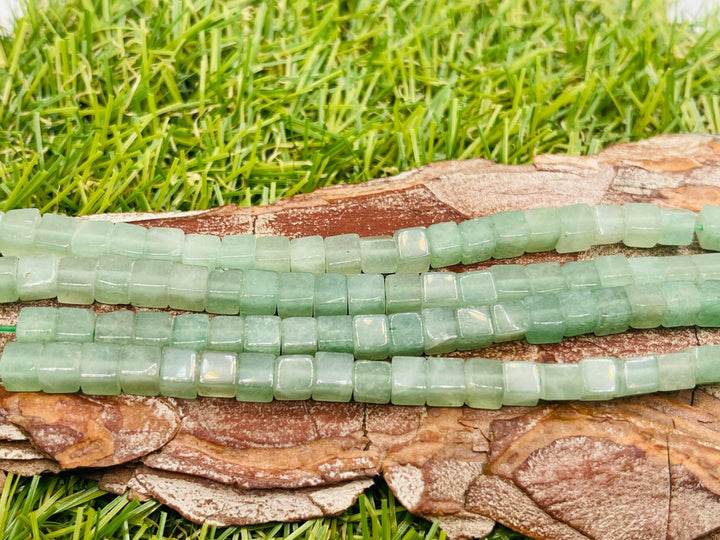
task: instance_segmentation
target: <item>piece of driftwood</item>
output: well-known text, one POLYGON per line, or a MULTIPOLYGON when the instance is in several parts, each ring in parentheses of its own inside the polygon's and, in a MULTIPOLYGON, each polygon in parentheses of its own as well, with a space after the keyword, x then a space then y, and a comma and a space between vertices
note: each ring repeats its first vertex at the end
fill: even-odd
MULTIPOLYGON (((407 509, 429 519, 438 519, 450 537, 481 537, 489 533, 496 521, 538 539, 685 539, 711 537, 720 527, 720 391, 710 388, 601 403, 570 403, 485 410, 291 402, 249 404, 217 399, 182 400, 122 396, 109 398, 0 393, 0 469, 25 474, 87 468, 101 475, 100 485, 109 491, 158 500, 193 520, 225 525, 299 519, 342 512, 380 474, 407 509)), ((188 214, 124 215, 113 218, 182 228, 187 232, 304 235, 355 232, 364 235, 388 234, 399 228, 474 217, 504 210, 583 203, 648 202, 697 210, 705 203, 720 204, 720 138, 677 134, 611 147, 592 157, 538 156, 530 166, 505 166, 478 159, 434 164, 396 177, 353 186, 335 186, 259 208, 226 207, 188 214)), ((688 329, 637 331, 606 337, 583 336, 544 346, 508 342, 482 351, 481 355, 546 362, 573 362, 590 355, 626 356, 720 342, 719 331, 688 329)), ((535 254, 521 258, 522 262, 587 258, 613 252, 640 253, 613 245, 575 255, 535 254)), ((19 305, 0 309, 0 322, 14 322, 19 305)), ((652 249, 653 254, 691 253, 697 247, 652 249)))

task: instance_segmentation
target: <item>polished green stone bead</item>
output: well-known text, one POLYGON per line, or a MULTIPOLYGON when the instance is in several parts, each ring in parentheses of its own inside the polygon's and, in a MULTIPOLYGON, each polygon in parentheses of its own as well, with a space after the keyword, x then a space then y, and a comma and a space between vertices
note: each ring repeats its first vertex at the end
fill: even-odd
POLYGON ((315 274, 323 274, 326 270, 325 249, 323 237, 316 235, 315 236, 303 237, 291 239, 289 244, 290 260, 291 272, 305 272, 315 274))
POLYGON ((208 267, 202 266, 173 263, 170 270, 170 275, 168 281, 168 297, 169 307, 174 309, 192 311, 202 311, 205 309, 209 271, 208 267))
POLYGON ((236 352, 242 352, 244 347, 244 320, 242 317, 221 315, 210 318, 207 334, 207 344, 209 349, 216 350, 236 352))
POLYGON ((413 356, 423 354, 425 347, 422 318, 419 312, 405 312, 403 313, 395 313, 388 316, 390 343, 390 356, 413 356))
POLYGON ((441 354, 457 350, 458 333, 459 333, 458 323, 454 308, 428 308, 422 310, 424 345, 426 354, 441 354))
POLYGON ((388 317, 385 315, 372 314, 368 315, 359 315, 352 317, 352 330, 354 351, 356 359, 378 360, 387 358, 390 352, 389 325, 388 317))
POLYGON ((322 316, 347 315, 347 277, 342 274, 316 274, 314 284, 314 313, 315 317, 322 316))
POLYGON ((665 272, 665 277, 667 281, 683 281, 698 282, 698 268, 691 257, 680 255, 678 256, 670 256, 662 258, 662 262, 665 272))
POLYGON ((395 232, 394 237, 398 247, 399 258, 397 272, 400 273, 420 273, 425 272, 429 269, 431 256, 430 257, 429 244, 425 227, 415 227, 411 228, 401 229, 395 232))
POLYGON ((565 253, 583 251, 587 250, 592 246, 596 235, 595 226, 595 217, 592 208, 586 204, 578 204, 561 207, 557 210, 560 225, 560 234, 556 246, 557 253, 565 253))
POLYGON ((68 304, 81 304, 88 305, 94 303, 94 284, 97 262, 95 259, 72 257, 66 256, 60 258, 58 263, 57 286, 57 294, 58 302, 68 304))
POLYGON ((157 396, 160 392, 160 368, 162 361, 162 349, 157 347, 129 344, 120 347, 118 365, 118 377, 122 391, 128 394, 147 396, 157 396))
POLYGON ((361 265, 362 272, 368 274, 390 274, 397 271, 399 257, 397 245, 394 238, 389 236, 360 237, 361 265))
POLYGON ((198 381, 197 392, 199 396, 228 398, 235 397, 236 391, 236 376, 237 360, 236 355, 230 352, 218 351, 202 351, 199 358, 198 381))
POLYGON ((93 341, 95 322, 95 312, 91 309, 61 307, 57 310, 56 327, 56 339, 59 341, 84 342, 93 341))
POLYGON ((19 299, 17 269, 18 265, 18 257, 4 256, 0 258, 0 303, 6 303, 15 302, 19 299))
POLYGON ((593 207, 593 211, 595 224, 595 234, 592 243, 594 245, 603 245, 616 243, 620 242, 624 239, 626 226, 625 210, 622 206, 616 205, 598 205, 593 207))
POLYGON ((208 345, 209 318, 207 314, 201 313, 183 313, 175 316, 172 325, 170 346, 178 348, 189 348, 197 350, 204 350, 208 345))
POLYGON ((601 285, 600 276, 594 262, 590 260, 581 260, 568 262, 562 265, 562 272, 565 278, 566 285, 568 289, 598 289, 601 285))
POLYGON ((130 279, 130 295, 131 303, 136 306, 154 308, 165 308, 169 306, 168 285, 172 263, 168 261, 148 259, 138 259, 133 264, 130 279))
POLYGON ((627 259, 632 272, 634 284, 657 284, 666 281, 666 275, 663 257, 632 257, 627 259))
POLYGON ((697 286, 693 283, 681 281, 670 281, 658 284, 659 290, 666 304, 667 308, 661 324, 665 327, 694 326, 703 301, 701 294, 697 286))
POLYGON ((491 308, 491 317, 493 325, 494 341, 499 342, 512 341, 524 337, 530 325, 528 313, 522 301, 507 301, 494 304, 491 308))
POLYGON ((369 403, 384 404, 389 402, 391 398, 392 383, 391 378, 391 364, 388 362, 369 360, 357 360, 354 365, 354 388, 353 397, 354 401, 362 403, 369 403))
POLYGON ((314 363, 312 355, 283 355, 277 357, 275 365, 274 398, 280 400, 306 400, 311 397, 314 378, 314 363))
POLYGON ((573 289, 575 290, 563 291, 557 295, 565 324, 565 336, 570 337, 594 332, 598 324, 599 316, 599 312, 597 304, 591 291, 587 289, 573 289))
POLYGON ((75 256, 97 258, 102 254, 108 251, 111 235, 114 229, 114 225, 112 222, 103 220, 77 220, 73 236, 71 240, 71 251, 75 256))
POLYGON ((690 256, 690 259, 697 269, 697 282, 699 283, 710 280, 720 280, 720 253, 708 253, 690 256))
POLYGON ((562 267, 557 262, 546 262, 542 263, 537 263, 526 265, 526 271, 530 284, 530 290, 535 294, 544 294, 557 293, 566 289, 565 277, 562 271, 562 267))
POLYGON ((592 292, 595 301, 598 309, 598 324, 594 332, 599 336, 625 332, 628 328, 632 312, 632 308, 623 287, 613 287, 596 290, 592 292))
POLYGON ((636 329, 655 328, 660 326, 667 312, 667 305, 661 292, 657 285, 648 283, 629 285, 625 287, 625 292, 631 307, 631 315, 629 321, 629 326, 636 329))
POLYGON ((184 239, 184 243, 182 253, 182 264, 189 265, 204 266, 210 269, 214 269, 219 263, 221 245, 221 241, 219 237, 213 235, 201 234, 187 234, 184 239))
POLYGON ((492 221, 487 216, 473 219, 466 220, 457 225, 461 236, 461 260, 462 264, 467 265, 487 260, 491 258, 496 248, 496 241, 492 221))
POLYGON ((498 301, 513 300, 520 300, 531 293, 530 279, 524 265, 518 264, 508 264, 506 265, 494 265, 490 270, 498 297, 498 301))
POLYGON ((716 383, 720 382, 720 345, 708 345, 695 347, 688 349, 692 360, 696 384, 701 384, 716 383))
POLYGON ((250 315, 245 318, 244 327, 244 351, 249 352, 266 353, 268 354, 279 355, 281 350, 281 320, 279 317, 266 315, 250 315))
POLYGON ((459 299, 459 307, 465 307, 495 304, 498 300, 498 294, 494 282, 492 274, 490 270, 482 270, 480 271, 473 271, 457 274, 456 279, 458 287, 459 299))
POLYGON ((651 393, 659 390, 659 371, 657 358, 653 354, 648 356, 629 358, 620 360, 620 377, 621 395, 625 396, 632 395, 651 393))
POLYGON ((282 273, 290 271, 290 247, 289 238, 282 236, 259 236, 256 238, 255 259, 254 268, 262 270, 269 270, 275 272, 282 273))
POLYGON ((720 281, 706 281, 697 286, 702 298, 701 306, 695 324, 701 327, 720 327, 720 281))
POLYGON ((48 255, 27 255, 19 258, 17 269, 17 285, 20 301, 26 301, 53 298, 57 295, 57 279, 58 257, 53 254, 48 255))
POLYGON ((583 393, 582 380, 579 364, 539 364, 541 387, 540 399, 551 401, 564 400, 579 400, 583 393))
POLYGON ((318 340, 318 350, 321 351, 347 353, 354 353, 353 326, 353 318, 349 316, 321 316, 317 318, 318 340))
POLYGON ((239 270, 214 269, 210 271, 207 281, 207 288, 205 301, 206 311, 216 314, 235 315, 240 312, 241 300, 241 296, 243 289, 243 272, 239 270))
POLYGON ((352 399, 354 384, 354 359, 353 354, 328 352, 318 352, 315 356, 315 378, 312 390, 312 399, 318 401, 341 402, 348 402, 352 399))
POLYGON ((37 227, 40 221, 40 214, 38 209, 34 208, 27 208, 25 209, 17 209, 11 210, 4 214, 3 218, 0 222, 0 244, 3 256, 11 256, 31 253, 37 227))
POLYGON ((490 218, 493 224, 496 241, 496 246, 493 256, 496 259, 515 257, 522 255, 525 251, 529 240, 531 231, 529 226, 522 211, 506 211, 492 214, 490 218))
POLYGON ((80 368, 83 344, 67 342, 51 342, 44 344, 42 352, 36 363, 38 380, 42 391, 49 393, 74 393, 80 391, 80 368))
POLYGON ((556 295, 536 295, 526 297, 524 301, 529 320, 529 326, 525 336, 527 341, 532 344, 538 344, 557 343, 561 341, 565 333, 565 318, 561 308, 560 301, 556 295))
POLYGON ((88 342, 82 344, 80 370, 80 386, 83 393, 93 395, 118 395, 121 391, 119 373, 120 345, 102 343, 88 342))
POLYGON ((580 400, 608 400, 619 395, 620 390, 619 385, 617 361, 613 358, 607 357, 597 357, 593 358, 585 358, 579 362, 580 376, 582 386, 580 400))
POLYGON ((348 309, 349 315, 364 314, 385 314, 385 284, 384 277, 380 274, 352 274, 347 277, 348 309))
POLYGON ((422 306, 422 282, 420 274, 393 274, 385 276, 386 312, 389 314, 415 311, 419 311, 422 306))
POLYGON ((555 249, 560 235, 560 220, 556 209, 548 207, 525 210, 523 213, 530 229, 530 236, 525 251, 529 253, 548 251, 555 249))
POLYGON ((115 223, 111 232, 108 242, 108 250, 112 253, 129 257, 136 259, 143 256, 147 234, 147 229, 142 226, 130 223, 121 222, 115 223))
POLYGON ((690 245, 693 241, 695 230, 696 217, 695 213, 687 210, 677 209, 668 209, 660 208, 661 216, 660 231, 659 233, 658 244, 662 245, 683 246, 690 245))
POLYGON ((533 406, 537 404, 541 393, 541 388, 539 368, 537 363, 528 361, 509 361, 503 363, 503 382, 504 384, 503 405, 528 406, 533 406))
POLYGON ((457 350, 469 350, 486 347, 492 344, 494 336, 489 306, 478 306, 476 307, 464 307, 456 309, 456 316, 458 327, 457 350))
POLYGON ((253 353, 243 353, 238 355, 237 364, 237 381, 236 398, 238 401, 255 402, 269 402, 273 400, 274 392, 275 368, 276 356, 271 354, 253 353))
POLYGON ((42 355, 43 343, 23 342, 10 341, 4 345, 0 359, 0 379, 5 390, 13 392, 36 392, 42 389, 38 379, 37 364, 42 355))
POLYGON ((53 214, 44 214, 37 225, 35 232, 34 243, 38 250, 44 252, 53 252, 66 255, 71 253, 71 243, 76 227, 76 220, 68 216, 53 214))
POLYGON ((194 399, 197 397, 198 375, 198 354, 195 350, 166 347, 162 349, 162 359, 160 369, 160 375, 159 384, 160 394, 164 396, 188 399, 194 399))
POLYGON ((656 355, 659 374, 659 391, 670 391, 686 389, 690 389, 694 387, 696 383, 695 378, 695 369, 691 352, 687 351, 674 353, 660 354, 656 355))
POLYGON ((173 316, 169 313, 164 312, 142 311, 137 311, 135 315, 135 320, 133 342, 140 345, 148 345, 165 347, 170 345, 172 336, 173 316))
POLYGON ((465 361, 464 368, 466 388, 466 403, 469 407, 485 409, 499 409, 502 405, 504 391, 502 362, 496 359, 480 358, 471 358, 465 361))
POLYGON ((425 405, 427 394, 427 372, 426 361, 424 357, 404 356, 395 356, 392 360, 391 366, 392 370, 392 382, 391 401, 394 405, 417 406, 425 405))
POLYGON ((147 230, 143 255, 145 258, 167 260, 178 263, 182 261, 182 256, 185 239, 185 234, 181 229, 168 227, 152 227, 147 230))
POLYGON ((96 317, 95 323, 94 340, 97 342, 123 344, 128 344, 132 342, 134 333, 135 321, 135 313, 128 310, 120 310, 111 312, 99 313, 96 317))
POLYGON ((712 205, 704 205, 697 216, 696 221, 697 226, 695 232, 698 242, 703 249, 714 251, 720 251, 720 206, 712 205))
POLYGON ((633 247, 650 248, 655 246, 658 242, 660 236, 661 214, 660 209, 655 205, 647 203, 628 203, 624 205, 626 216, 626 229, 623 243, 628 246, 633 247))
POLYGON ((96 301, 107 304, 130 304, 130 282, 134 259, 124 256, 107 253, 100 255, 96 269, 93 291, 96 301))
POLYGON ((459 293, 455 274, 447 272, 426 272, 421 275, 421 302, 422 308, 447 307, 457 308, 459 301, 459 293))
POLYGON ((598 271, 601 286, 607 288, 628 285, 633 283, 633 273, 626 257, 622 255, 618 254, 616 255, 600 256, 595 259, 594 263, 598 271))
POLYGON ((18 317, 16 328, 16 337, 17 341, 26 342, 38 342, 43 343, 57 340, 57 320, 58 312, 55 308, 47 307, 28 306, 21 308, 18 317))
POLYGON ((428 406, 451 407, 462 407, 466 398, 466 387, 464 371, 464 361, 460 358, 442 358, 434 357, 427 359, 427 388, 426 401, 428 406))
POLYGON ((313 316, 315 301, 315 276, 310 273, 292 272, 279 275, 277 306, 277 313, 281 318, 292 317, 309 317, 313 316))
POLYGON ((462 257, 462 241, 460 231, 455 222, 444 222, 431 225, 427 228, 427 235, 430 253, 430 267, 437 268, 454 265, 459 263, 462 257))
POLYGON ((361 272, 361 257, 359 236, 356 234, 345 234, 326 237, 324 241, 326 265, 326 271, 329 273, 356 274, 361 272))
POLYGON ((310 317, 292 317, 281 320, 281 348, 282 354, 314 354, 317 350, 317 319, 310 317))
POLYGON ((250 269, 243 272, 242 292, 240 296, 240 310, 243 315, 272 315, 276 313, 279 290, 279 276, 276 272, 265 270, 250 269))
POLYGON ((255 267, 256 244, 256 236, 251 234, 241 234, 239 235, 227 235, 222 238, 221 243, 218 262, 218 266, 223 268, 245 270, 251 269, 255 267))

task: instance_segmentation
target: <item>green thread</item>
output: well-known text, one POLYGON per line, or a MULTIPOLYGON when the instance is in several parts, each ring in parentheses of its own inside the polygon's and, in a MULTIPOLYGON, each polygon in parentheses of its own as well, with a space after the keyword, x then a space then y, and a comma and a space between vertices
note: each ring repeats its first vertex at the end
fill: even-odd
POLYGON ((0 325, 0 332, 16 332, 16 326, 12 325, 0 325))

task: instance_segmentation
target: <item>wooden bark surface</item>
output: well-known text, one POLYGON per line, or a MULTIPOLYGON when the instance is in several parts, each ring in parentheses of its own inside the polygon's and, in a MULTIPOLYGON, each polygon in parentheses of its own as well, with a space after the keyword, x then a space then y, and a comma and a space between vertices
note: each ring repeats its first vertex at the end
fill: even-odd
MULTIPOLYGON (((532 408, 508 407, 498 411, 299 402, 248 404, 216 399, 183 400, 130 397, 98 398, 0 392, 0 467, 6 471, 32 474, 78 468, 101 469, 103 488, 161 501, 191 519, 225 525, 296 519, 340 513, 380 474, 407 509, 429 519, 439 519, 450 537, 483 537, 497 521, 538 539, 685 539, 709 537, 720 528, 720 402, 717 388, 710 388, 601 403, 542 404, 532 408)), ((259 208, 226 207, 191 214, 123 215, 112 218, 183 228, 186 232, 282 234, 292 237, 356 232, 362 235, 390 234, 398 228, 474 217, 504 210, 581 203, 647 202, 696 210, 706 203, 720 204, 720 138, 683 135, 658 137, 641 143, 613 146, 592 157, 538 156, 530 166, 504 166, 481 160, 438 163, 391 178, 354 186, 335 186, 259 208)), ((697 344, 720 343, 719 331, 688 329, 637 331, 606 337, 584 336, 545 346, 516 343, 498 345, 475 354, 547 362, 572 362, 596 354, 623 356, 674 351, 697 344)), ((564 261, 616 252, 646 255, 650 252, 607 246, 578 255, 536 254, 521 258, 520 262, 564 261)), ((0 322, 13 322, 20 306, 12 305, 0 309, 0 322)), ((698 247, 651 249, 652 254, 691 253, 698 247)))

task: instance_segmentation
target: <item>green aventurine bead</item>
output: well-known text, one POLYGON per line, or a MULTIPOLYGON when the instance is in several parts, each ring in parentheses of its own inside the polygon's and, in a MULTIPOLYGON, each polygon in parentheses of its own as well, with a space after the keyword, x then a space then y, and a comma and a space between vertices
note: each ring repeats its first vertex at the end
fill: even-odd
POLYGON ((594 332, 598 324, 599 317, 599 313, 596 301, 591 291, 587 289, 576 289, 574 290, 564 291, 558 294, 558 298, 565 323, 565 336, 570 337, 594 332))
POLYGON ((493 325, 494 341, 499 342, 511 341, 522 338, 528 330, 530 323, 527 311, 522 301, 510 301, 494 304, 491 308, 491 317, 493 325))
POLYGON ((418 273, 425 272, 429 269, 431 255, 430 257, 429 244, 425 227, 417 227, 413 228, 400 229, 393 234, 398 247, 399 258, 397 272, 400 273, 418 273))
POLYGON ((425 354, 441 354, 457 350, 457 343, 459 330, 454 308, 429 308, 422 310, 422 314, 424 338, 425 354))
POLYGON ((628 259, 628 263, 631 269, 634 283, 639 284, 655 284, 660 283, 666 280, 666 275, 664 263, 665 257, 632 257, 628 259))
POLYGON ((647 203, 628 203, 624 205, 626 213, 626 229, 623 243, 628 246, 633 247, 650 248, 655 246, 658 242, 660 236, 661 212, 657 206, 647 203))
POLYGON ((236 398, 238 401, 255 402, 269 402, 273 400, 274 392, 275 368, 276 356, 271 354, 251 353, 243 353, 238 355, 237 366, 237 383, 236 398))
POLYGON ((461 222, 458 227, 461 237, 461 260, 462 264, 466 265, 484 261, 491 258, 496 248, 496 241, 492 221, 487 217, 481 217, 461 222))
POLYGON ((224 398, 235 397, 236 389, 236 355, 230 352, 212 351, 204 351, 200 353, 197 394, 200 396, 215 397, 222 397, 224 398))
POLYGON ((168 260, 174 262, 181 262, 185 236, 183 231, 177 228, 163 227, 153 227, 148 229, 145 240, 144 255, 145 258, 168 260))
POLYGON ((17 285, 20 301, 26 301, 53 298, 57 295, 57 275, 58 259, 56 255, 29 255, 18 258, 17 275, 17 285))
POLYGON ((80 386, 83 393, 93 395, 118 395, 121 391, 119 373, 120 345, 89 342, 82 344, 80 371, 80 386))
POLYGON ((592 208, 586 204, 578 204, 561 207, 557 210, 560 223, 560 234, 556 246, 557 253, 565 253, 583 251, 587 250, 592 246, 595 235, 595 220, 592 208))
POLYGON ((16 340, 23 342, 35 342, 42 343, 56 340, 57 317, 58 313, 55 308, 47 307, 42 307, 30 306, 21 308, 18 317, 16 329, 16 340))
POLYGON ((696 321, 696 325, 703 327, 716 327, 720 326, 720 281, 706 281, 697 286, 702 298, 702 303, 696 321))
POLYGON ((148 345, 165 347, 171 344, 173 318, 171 313, 147 311, 137 311, 135 315, 133 342, 140 345, 148 345))
POLYGON ((0 257, 0 303, 5 303, 16 302, 19 298, 17 272, 18 258, 9 256, 0 257))
POLYGON ((466 404, 472 408, 493 409, 499 409, 502 405, 504 389, 503 382, 503 371, 502 362, 496 359, 478 358, 469 358, 464 365, 466 388, 466 404))
POLYGON ((395 313, 388 316, 390 343, 390 356, 411 356, 423 354, 425 345, 422 319, 420 314, 415 312, 405 312, 403 313, 395 313))
POLYGON ((276 272, 265 270, 259 270, 251 269, 244 271, 243 276, 242 292, 240 298, 240 307, 242 315, 272 315, 276 313, 279 288, 279 276, 276 272))
POLYGON ((668 281, 657 285, 667 307, 667 310, 662 321, 662 326, 667 327, 690 326, 694 326, 703 301, 701 294, 696 285, 692 283, 681 281, 668 281))
POLYGON ((527 341, 532 344, 538 344, 557 343, 561 341, 565 333, 565 318, 563 314, 559 300, 556 295, 539 295, 526 297, 524 301, 528 313, 529 321, 529 326, 525 336, 527 341))
POLYGON ((385 276, 386 310, 387 314, 417 311, 421 310, 422 302, 422 283, 420 274, 393 274, 385 276))
POLYGON ((698 268, 691 257, 679 255, 681 256, 670 256, 662 258, 662 262, 665 272, 665 279, 668 281, 688 281, 696 283, 698 282, 698 268))
POLYGON ((566 289, 565 277, 559 264, 554 262, 549 262, 545 263, 537 263, 526 265, 526 272, 530 282, 530 288, 534 294, 544 294, 557 293, 566 289))
POLYGON ((695 233, 701 248, 713 251, 720 251, 720 206, 710 205, 704 205, 698 215, 696 220, 697 226, 695 233))
POLYGON ((80 369, 83 343, 52 342, 44 344, 41 355, 37 361, 37 375, 42 391, 49 393, 74 393, 80 391, 80 369))
POLYGON ((544 400, 575 400, 580 398, 583 392, 581 379, 580 366, 577 364, 542 364, 538 366, 540 370, 541 389, 540 398, 544 400))
POLYGON ((59 258, 58 268, 57 291, 58 302, 69 304, 92 304, 94 301, 94 282, 97 262, 93 259, 73 257, 66 257, 59 258))
POLYGON ((649 393, 659 390, 659 372, 657 358, 652 355, 625 359, 620 359, 620 377, 622 389, 620 394, 624 396, 649 393))
POLYGON ((692 388, 696 385, 695 376, 695 372, 692 355, 690 351, 684 351, 680 352, 656 355, 659 373, 659 391, 672 391, 692 388))
POLYGON ((661 219, 660 232, 658 240, 658 244, 662 245, 685 246, 692 243, 695 230, 696 217, 695 213, 687 210, 677 209, 668 209, 662 208, 661 210, 661 219))
POLYGON ((594 218, 595 222, 595 235, 592 243, 595 245, 603 245, 617 243, 622 241, 625 235, 626 224, 625 217, 625 210, 622 206, 614 205, 598 205, 593 207, 594 218))
POLYGON ((310 398, 312 393, 312 386, 314 379, 314 364, 313 357, 309 355, 285 355, 277 357, 275 365, 274 398, 280 400, 306 400, 310 398))
POLYGON ((244 351, 279 355, 281 350, 281 331, 280 320, 277 316, 256 315, 245 316, 244 342, 244 351))
POLYGON ((402 356, 397 356, 392 359, 392 383, 391 402, 395 405, 418 406, 425 405, 427 393, 427 374, 426 361, 424 357, 402 356))
POLYGON ((72 239, 76 225, 76 220, 68 216, 53 214, 44 214, 37 225, 35 233, 34 243, 38 250, 42 252, 53 252, 66 255, 70 253, 72 239))
POLYGON ((465 307, 456 309, 456 317, 458 325, 458 329, 457 350, 463 351, 486 347, 492 344, 494 338, 490 313, 490 308, 487 306, 480 306, 476 307, 465 307))
POLYGON ((37 226, 40 220, 40 214, 38 209, 34 208, 29 208, 25 209, 16 209, 8 211, 0 222, 0 241, 3 256, 9 256, 28 253, 28 246, 31 246, 34 239, 37 226))
POLYGON ((103 253, 107 251, 110 237, 115 225, 111 221, 97 220, 83 220, 77 222, 71 242, 71 251, 75 256, 97 258, 103 253))
POLYGON ((38 379, 37 366, 37 360, 41 357, 43 349, 43 343, 38 343, 7 342, 4 346, 0 360, 0 376, 3 386, 7 391, 16 392, 36 392, 41 390, 41 385, 38 379))
POLYGON ((708 253, 690 256, 691 263, 697 267, 697 282, 700 283, 711 280, 720 280, 720 253, 708 253))
POLYGON ((569 262, 562 265, 562 272, 565 278, 567 289, 596 289, 601 286, 599 273, 593 261, 589 260, 582 260, 569 262))
POLYGON ((490 217, 494 229, 496 241, 496 247, 492 257, 497 259, 515 257, 522 255, 524 253, 530 237, 530 228, 522 211, 506 211, 493 214, 490 217))
POLYGON ((218 264, 220 254, 221 242, 220 238, 214 235, 198 234, 185 234, 184 244, 182 252, 182 264, 189 265, 204 266, 210 269, 215 268, 218 264))
POLYGON ((599 336, 625 332, 628 328, 632 310, 626 294, 623 287, 614 287, 596 290, 592 292, 593 296, 598 308, 598 324, 594 332, 599 336))
POLYGON ((604 400, 611 399, 619 395, 619 387, 617 362, 614 358, 604 357, 598 357, 596 358, 586 358, 579 362, 582 388, 580 398, 582 400, 604 400))
POLYGON ((162 360, 160 368, 160 374, 159 387, 161 395, 171 397, 190 399, 197 398, 198 356, 196 351, 189 349, 183 349, 167 347, 162 350, 162 360))
POLYGON ((279 275, 277 307, 277 313, 281 318, 290 317, 310 317, 313 315, 314 305, 315 275, 308 273, 293 272, 279 275))
POLYGON ((315 355, 315 378, 312 390, 312 398, 317 401, 344 402, 349 402, 353 395, 354 379, 354 359, 353 355, 345 353, 319 352, 315 355))
POLYGON ((325 249, 326 271, 330 273, 356 274, 361 272, 361 257, 359 236, 356 234, 344 234, 325 238, 324 245, 325 249))
POLYGON ((353 318, 349 316, 321 316, 317 317, 318 339, 318 350, 331 352, 350 353, 354 353, 353 328, 353 318))
POLYGON ((396 272, 399 258, 397 245, 393 237, 388 236, 360 237, 361 265, 362 272, 368 274, 390 274, 396 272))
POLYGON ((483 305, 490 305, 498 302, 498 295, 490 269, 489 270, 474 271, 458 274, 456 278, 458 286, 459 296, 459 307, 467 307, 483 305))
POLYGON ((171 267, 168 283, 168 299, 169 307, 174 309, 192 311, 202 311, 205 309, 207 286, 209 271, 207 267, 173 263, 171 267))
POLYGON ((314 354, 317 350, 317 319, 310 317, 292 317, 281 320, 281 348, 282 354, 314 354))
POLYGON ((694 371, 696 385, 720 382, 720 345, 697 346, 687 350, 691 355, 694 371))
POLYGON ((218 315, 211 318, 209 322, 207 339, 208 349, 236 352, 238 353, 243 351, 244 320, 242 317, 218 315))
POLYGON ((464 372, 464 361, 459 358, 435 358, 427 358, 427 390, 426 401, 428 406, 459 407, 464 404, 466 396, 466 386, 464 372))
POLYGON ((368 360, 357 360, 354 365, 354 387, 353 398, 356 402, 384 404, 390 402, 392 385, 391 376, 391 364, 388 362, 368 360))
POLYGON ((282 236, 259 236, 256 238, 255 259, 254 268, 261 270, 267 270, 282 273, 290 271, 290 253, 289 238, 282 236))
POLYGON ((594 261, 600 280, 601 287, 614 287, 628 285, 633 283, 633 273, 625 256, 619 255, 599 256, 594 261))
POLYGON ((254 268, 255 263, 256 243, 256 236, 251 234, 243 234, 239 235, 227 235, 222 238, 218 262, 218 266, 224 268, 245 270, 254 268))
POLYGON ((172 263, 168 261, 148 259, 138 259, 133 264, 130 279, 130 298, 133 305, 137 306, 153 308, 163 308, 168 307, 169 303, 168 290, 168 283, 172 263))
POLYGON ((354 351, 356 359, 378 360, 388 358, 390 349, 389 332, 389 323, 386 315, 374 315, 359 315, 352 318, 352 326, 354 351))
POLYGON ((94 290, 94 294, 96 301, 108 304, 130 304, 130 279, 134 260, 129 257, 114 254, 104 253, 99 257, 95 275, 94 290))
POLYGON ((341 274, 315 274, 314 297, 314 315, 317 317, 322 316, 343 315, 347 315, 347 279, 345 275, 341 274))
POLYGON ((93 341, 95 322, 95 312, 91 309, 61 307, 57 310, 56 327, 56 337, 57 341, 86 342, 93 341))
POLYGON ((509 264, 507 265, 496 265, 490 268, 499 301, 512 300, 520 300, 531 293, 530 284, 530 280, 524 265, 518 264, 509 264))
POLYGON ((239 314, 241 296, 243 289, 243 271, 235 270, 213 269, 208 276, 206 297, 205 301, 206 309, 209 313, 231 315, 239 314))
POLYGON ((554 250, 560 236, 560 222, 557 211, 553 208, 546 207, 526 210, 523 213, 530 229, 530 234, 525 251, 529 253, 548 251, 554 250))
POLYGON ((162 349, 158 347, 135 345, 131 344, 120 347, 118 364, 119 368, 118 377, 123 392, 134 395, 151 396, 157 396, 160 392, 160 368, 162 360, 162 349))
POLYGON ((631 307, 631 315, 629 321, 629 327, 640 329, 649 328, 655 328, 660 326, 667 312, 667 305, 657 285, 644 283, 646 284, 639 284, 629 285, 625 287, 625 292, 631 307))
POLYGON ((326 267, 324 241, 321 236, 316 235, 314 236, 297 238, 290 240, 289 248, 290 252, 290 264, 292 272, 305 272, 315 274, 321 274, 325 272, 326 267))
POLYGON ((421 287, 421 298, 422 308, 446 307, 450 307, 454 308, 458 306, 459 298, 456 275, 448 272, 426 272, 421 275, 422 282, 421 287))
POLYGON ((180 314, 175 316, 172 325, 170 346, 178 348, 189 348, 197 350, 204 350, 208 345, 209 318, 207 314, 195 313, 180 314))
POLYGON ((503 363, 503 378, 504 384, 503 405, 532 406, 536 405, 540 397, 541 390, 540 383, 540 378, 538 365, 534 362, 524 361, 509 361, 503 363))
POLYGON ((364 314, 385 314, 385 284, 384 277, 379 274, 354 274, 347 276, 348 310, 349 315, 364 314))
POLYGON ((117 311, 100 313, 96 316, 94 338, 95 342, 123 344, 128 344, 132 342, 134 333, 135 319, 135 313, 128 310, 121 310, 117 311))
POLYGON ((147 233, 146 227, 129 223, 122 222, 115 223, 112 230, 108 242, 109 252, 137 259, 143 255, 147 233))
POLYGON ((446 222, 430 225, 427 229, 427 235, 429 244, 430 256, 430 267, 437 268, 454 265, 460 262, 462 255, 462 241, 460 231, 455 222, 446 222))

